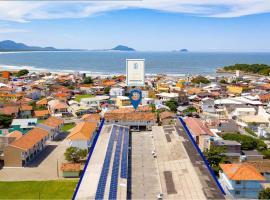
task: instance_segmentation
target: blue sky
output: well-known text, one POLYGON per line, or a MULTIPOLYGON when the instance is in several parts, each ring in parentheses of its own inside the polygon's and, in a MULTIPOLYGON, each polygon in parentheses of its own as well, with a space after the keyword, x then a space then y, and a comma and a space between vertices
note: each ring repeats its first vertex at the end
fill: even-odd
POLYGON ((51 46, 65 48, 102 49, 111 48, 119 44, 126 45, 142 51, 169 51, 177 49, 187 48, 192 51, 270 51, 270 28, 269 24, 270 20, 270 1, 266 0, 240 0, 236 1, 228 0, 206 0, 202 1, 196 0, 147 0, 143 1, 126 2, 124 1, 114 2, 84 2, 80 3, 68 2, 39 2, 35 3, 25 2, 0 2, 0 40, 10 39, 19 42, 23 42, 30 45, 51 46))

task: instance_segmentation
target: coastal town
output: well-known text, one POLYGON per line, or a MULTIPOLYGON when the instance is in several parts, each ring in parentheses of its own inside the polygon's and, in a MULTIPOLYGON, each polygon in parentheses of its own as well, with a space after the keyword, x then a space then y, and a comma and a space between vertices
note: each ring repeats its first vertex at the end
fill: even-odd
POLYGON ((18 70, 0 70, 0 189, 1 193, 8 199, 20 197, 20 188, 25 189, 22 185, 16 190, 16 184, 32 184, 36 182, 45 182, 55 188, 66 188, 59 191, 49 191, 43 188, 36 192, 34 190, 35 186, 30 186, 29 192, 33 198, 82 199, 212 199, 263 199, 265 193, 270 192, 270 77, 233 69, 229 72, 224 71, 211 75, 170 76, 165 74, 145 75, 144 86, 132 87, 126 85, 126 75, 95 76, 83 73, 56 73, 44 71, 18 70), (135 88, 141 90, 142 96, 140 104, 135 111, 129 97, 130 92, 135 88))

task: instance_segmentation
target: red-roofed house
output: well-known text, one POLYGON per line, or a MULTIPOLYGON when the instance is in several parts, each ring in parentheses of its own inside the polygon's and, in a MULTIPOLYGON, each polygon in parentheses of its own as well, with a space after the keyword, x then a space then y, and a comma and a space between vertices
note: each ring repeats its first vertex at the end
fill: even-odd
POLYGON ((4 166, 7 167, 22 167, 29 162, 34 159, 36 155, 44 149, 46 140, 47 140, 48 136, 49 133, 45 130, 40 128, 34 128, 8 145, 4 150, 4 166))
POLYGON ((252 199, 256 199, 258 198, 258 194, 262 189, 261 183, 265 182, 265 177, 261 175, 259 171, 253 166, 249 164, 245 163, 238 163, 236 164, 220 164, 221 169, 220 174, 220 181, 223 186, 225 190, 225 192, 229 192, 232 195, 233 199, 247 198, 252 199))
POLYGON ((206 123, 204 123, 201 119, 189 117, 185 119, 185 122, 190 131, 194 138, 196 142, 199 146, 202 151, 203 151, 210 148, 210 138, 213 137, 214 137, 214 135, 209 128, 206 123))

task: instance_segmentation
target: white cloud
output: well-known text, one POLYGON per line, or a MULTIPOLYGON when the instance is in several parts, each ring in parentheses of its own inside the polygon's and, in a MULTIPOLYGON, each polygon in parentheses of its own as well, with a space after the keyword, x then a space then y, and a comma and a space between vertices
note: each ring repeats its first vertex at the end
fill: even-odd
POLYGON ((185 13, 199 16, 214 17, 222 17, 226 18, 231 17, 236 17, 254 14, 257 14, 270 12, 270 0, 147 0, 137 1, 139 0, 129 1, 122 0, 118 1, 101 1, 95 1, 81 2, 77 1, 69 2, 42 1, 38 2, 31 1, 31 2, 24 1, 18 2, 1 2, 0 7, 0 20, 10 21, 25 22, 37 19, 50 19, 73 18, 82 18, 91 16, 96 14, 103 13, 114 10, 118 10, 132 8, 136 8, 151 9, 166 12, 185 13))
POLYGON ((8 28, 1 28, 0 26, 0 34, 13 33, 21 33, 30 32, 28 30, 22 29, 8 28))

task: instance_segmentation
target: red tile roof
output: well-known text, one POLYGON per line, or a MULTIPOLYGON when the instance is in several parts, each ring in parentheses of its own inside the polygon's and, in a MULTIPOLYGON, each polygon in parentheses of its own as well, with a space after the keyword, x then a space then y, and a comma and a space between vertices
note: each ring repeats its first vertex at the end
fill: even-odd
POLYGON ((203 123, 200 119, 189 117, 185 119, 185 122, 189 129, 190 129, 191 133, 197 136, 204 135, 214 136, 213 135, 213 134, 210 130, 207 125, 203 123))
POLYGON ((255 167, 249 164, 245 164, 239 163, 241 164, 220 164, 220 166, 222 170, 230 180, 240 180, 238 181, 245 180, 262 181, 266 180, 265 179, 259 172, 255 167))
POLYGON ((55 128, 63 124, 64 122, 64 120, 56 117, 49 117, 48 119, 42 122, 42 124, 44 124, 50 127, 55 128))
POLYGON ((105 113, 104 118, 107 120, 116 120, 133 121, 151 121, 156 120, 156 115, 154 113, 150 112, 138 112, 120 113, 111 113, 107 112, 109 113, 105 113))
POLYGON ((29 131, 24 135, 17 140, 16 140, 9 145, 26 151, 30 149, 36 144, 46 137, 49 133, 45 130, 40 128, 35 128, 29 131))

